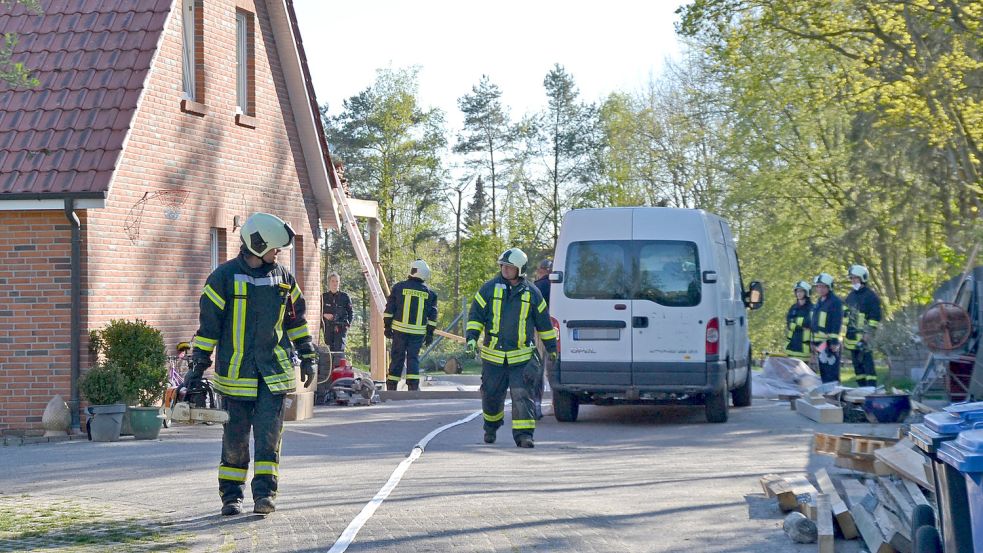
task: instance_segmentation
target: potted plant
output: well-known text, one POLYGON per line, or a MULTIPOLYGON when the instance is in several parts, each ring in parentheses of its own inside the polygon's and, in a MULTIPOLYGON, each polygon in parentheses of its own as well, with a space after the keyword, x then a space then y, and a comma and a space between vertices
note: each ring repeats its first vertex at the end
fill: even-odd
POLYGON ((79 386, 80 392, 90 404, 87 410, 89 417, 87 423, 87 428, 91 441, 118 441, 120 436, 123 417, 127 407, 123 402, 125 393, 124 378, 122 371, 115 364, 105 363, 92 368, 80 379, 79 386))
POLYGON ((118 366, 124 377, 124 397, 130 408, 126 411, 130 430, 136 439, 157 439, 163 422, 162 408, 160 404, 167 386, 166 350, 161 332, 140 319, 133 321, 113 320, 104 328, 90 333, 90 346, 108 362, 118 366))

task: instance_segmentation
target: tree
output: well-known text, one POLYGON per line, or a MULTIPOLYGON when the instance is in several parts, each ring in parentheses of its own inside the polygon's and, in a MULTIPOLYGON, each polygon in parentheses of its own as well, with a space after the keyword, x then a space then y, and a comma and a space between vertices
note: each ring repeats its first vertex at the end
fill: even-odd
POLYGON ((475 180, 475 191, 472 200, 468 206, 464 220, 465 227, 469 229, 474 228, 485 228, 485 218, 484 216, 487 204, 487 195, 484 191, 483 180, 479 174, 475 180))
POLYGON ((488 171, 491 181, 491 213, 490 226, 493 236, 498 234, 497 202, 498 176, 496 161, 501 159, 512 147, 514 140, 509 128, 509 118, 506 110, 501 105, 501 91, 497 85, 493 84, 487 75, 483 75, 478 85, 472 86, 472 92, 459 98, 458 105, 465 116, 463 129, 453 150, 454 152, 466 155, 478 153, 483 155, 479 158, 470 160, 466 163, 472 167, 480 167, 488 171))
MULTIPOLYGON (((40 81, 32 75, 32 71, 21 62, 13 62, 13 54, 18 41, 17 33, 7 32, 0 35, 1 42, 0 47, 0 82, 11 88, 32 88, 40 86, 40 81)), ((28 12, 40 16, 43 12, 38 0, 0 0, 0 7, 9 9, 12 3, 14 7, 21 5, 25 7, 28 12)))

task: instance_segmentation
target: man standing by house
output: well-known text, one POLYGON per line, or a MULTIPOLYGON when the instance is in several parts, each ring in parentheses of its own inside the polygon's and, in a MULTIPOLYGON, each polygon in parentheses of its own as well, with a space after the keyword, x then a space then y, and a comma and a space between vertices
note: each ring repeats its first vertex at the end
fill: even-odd
POLYGON ((818 296, 811 313, 812 349, 816 356, 820 371, 820 376, 823 383, 840 380, 840 335, 842 330, 843 310, 842 302, 833 291, 834 279, 830 274, 823 272, 814 278, 813 284, 818 296))
POLYGON ((353 320, 353 307, 351 299, 347 293, 340 291, 340 275, 336 272, 331 272, 328 278, 328 290, 321 295, 322 329, 322 336, 324 343, 333 356, 342 357, 346 350, 348 331, 353 320))
POLYGON ((275 261, 280 250, 292 247, 295 233, 282 219, 268 213, 255 213, 240 229, 241 249, 237 257, 221 265, 209 275, 200 299, 200 325, 193 342, 193 354, 184 385, 191 389, 212 363, 211 354, 218 347, 213 387, 221 394, 230 418, 224 426, 221 462, 218 477, 220 495, 223 503, 221 515, 241 514, 250 456, 249 436, 253 431, 255 452, 254 475, 251 483, 255 513, 266 515, 274 511, 278 484, 280 448, 285 395, 297 389, 290 352, 295 348, 301 358, 301 371, 305 387, 314 380, 317 357, 305 317, 306 303, 293 275, 275 261))
POLYGON ((875 331, 879 326, 882 314, 881 303, 878 295, 868 287, 869 272, 864 265, 852 265, 848 273, 853 288, 845 300, 844 316, 846 320, 846 333, 843 346, 851 352, 851 358, 856 376, 858 386, 877 386, 877 379, 872 352, 871 343, 875 331))
POLYGON ((549 320, 547 305, 538 289, 525 279, 528 257, 518 248, 512 248, 502 253, 498 260, 500 274, 483 284, 472 301, 466 335, 468 353, 472 355, 478 350, 483 361, 481 390, 485 443, 495 443, 498 428, 504 423, 504 402, 507 389, 511 391, 512 407, 512 432, 516 445, 523 448, 534 448, 533 438, 536 422, 531 391, 542 371, 535 357, 534 334, 542 339, 552 361, 556 359, 556 334, 549 320), (476 343, 483 332, 484 338, 480 348, 476 343))
POLYGON ((437 294, 425 284, 431 274, 429 266, 422 259, 418 259, 411 264, 408 278, 393 286, 384 311, 385 336, 392 340, 391 359, 386 382, 387 390, 392 391, 396 390, 405 365, 407 389, 411 391, 419 390, 419 351, 423 344, 431 345, 437 322, 437 294))
MULTIPOLYGON (((536 420, 542 419, 542 399, 545 389, 545 380, 544 375, 548 367, 549 360, 546 355, 545 345, 537 336, 536 341, 536 347, 539 358, 542 362, 542 369, 539 375, 538 382, 533 385, 533 402, 536 420)), ((552 269, 552 260, 547 258, 540 261, 535 273, 534 285, 540 292, 548 308, 550 300, 550 284, 548 277, 552 269)))

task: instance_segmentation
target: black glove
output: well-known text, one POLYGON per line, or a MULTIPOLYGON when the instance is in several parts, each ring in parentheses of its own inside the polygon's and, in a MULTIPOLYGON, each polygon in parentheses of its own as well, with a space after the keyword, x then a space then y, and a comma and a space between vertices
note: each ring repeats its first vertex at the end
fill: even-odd
POLYGON ((211 358, 205 352, 196 349, 188 363, 188 370, 183 379, 183 387, 190 390, 200 386, 204 372, 211 366, 211 358))
POLYGON ((392 339, 393 337, 393 332, 392 328, 388 327, 386 327, 384 331, 384 336, 387 338, 392 339))
POLYGON ((316 354, 305 354, 301 361, 301 369, 302 383, 305 388, 310 386, 315 377, 315 367, 317 363, 317 358, 316 354))
POLYGON ((426 334, 424 340, 424 344, 428 346, 432 344, 434 336, 434 332, 435 328, 428 325, 427 327, 426 334))
POLYGON ((528 385, 532 385, 538 382, 542 371, 538 363, 530 360, 523 369, 523 380, 528 385))

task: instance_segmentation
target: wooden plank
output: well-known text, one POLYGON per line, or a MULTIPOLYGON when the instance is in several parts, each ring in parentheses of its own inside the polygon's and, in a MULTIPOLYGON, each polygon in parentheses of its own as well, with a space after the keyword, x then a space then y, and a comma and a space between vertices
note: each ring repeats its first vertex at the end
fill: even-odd
POLYGON ((831 502, 830 496, 824 493, 820 493, 817 497, 817 519, 818 549, 820 553, 834 553, 834 535, 831 502))
POLYGON ((860 458, 837 456, 834 461, 834 465, 838 467, 873 474, 875 474, 874 459, 862 459, 860 458))
POLYGON ((777 498, 779 508, 784 512, 795 510, 798 506, 798 500, 792 487, 782 476, 772 474, 761 477, 760 482, 767 496, 777 498))
POLYGON ((907 440, 902 440, 892 447, 875 450, 875 457, 890 467, 904 477, 913 481, 926 489, 934 489, 926 477, 925 467, 927 459, 923 454, 911 449, 911 442, 907 440))
POLYGON ((814 404, 804 398, 796 399, 796 411, 802 415, 814 421, 821 423, 843 423, 843 415, 842 408, 840 407, 823 402, 814 404))
POLYGON ((883 504, 877 506, 873 514, 875 520, 886 541, 895 549, 901 553, 911 553, 912 549, 912 545, 909 533, 905 529, 903 525, 896 515, 888 510, 883 504))
POLYGON ((906 493, 894 482, 881 476, 878 480, 880 485, 885 491, 887 495, 898 508, 895 512, 897 513, 902 522, 906 527, 910 527, 910 522, 914 504, 906 493))
POLYGON ((851 478, 844 478, 839 481, 844 491, 845 500, 849 508, 860 505, 869 492, 866 486, 858 480, 851 478))
POLYGON ((913 482, 906 480, 902 480, 901 483, 911 498, 915 505, 931 505, 922 492, 918 485, 913 482))
POLYGON ((896 551, 894 547, 884 539, 884 537, 873 516, 868 511, 858 504, 851 507, 850 511, 853 516, 864 542, 871 553, 892 553, 896 551))
POLYGON ((816 499, 818 492, 805 474, 796 474, 785 478, 792 488, 797 499, 797 509, 811 520, 816 521, 816 499))
POLYGON ((858 538, 859 534, 852 516, 848 508, 840 496, 826 470, 821 468, 815 475, 821 493, 826 495, 830 503, 831 512, 835 519, 845 539, 853 539, 858 538))

